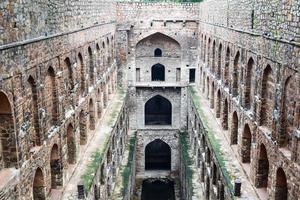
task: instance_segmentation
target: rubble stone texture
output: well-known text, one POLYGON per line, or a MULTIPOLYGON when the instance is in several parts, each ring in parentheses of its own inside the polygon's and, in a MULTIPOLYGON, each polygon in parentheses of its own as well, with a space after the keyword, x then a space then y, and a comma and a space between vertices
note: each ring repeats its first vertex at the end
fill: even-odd
POLYGON ((251 199, 298 200, 300 195, 300 82, 299 72, 300 62, 300 3, 296 0, 206 0, 200 3, 160 3, 122 2, 95 0, 52 0, 28 1, 1 0, 0 8, 0 200, 97 199, 141 199, 143 182, 149 180, 167 180, 174 183, 175 199, 251 199), (136 133, 136 138, 132 162, 127 165, 129 139, 136 133), (168 170, 147 170, 146 163, 168 163, 168 170), (241 180, 241 197, 235 197, 234 185, 237 178, 241 180), (187 133, 188 150, 181 141, 187 133), (148 148, 157 142, 155 152, 148 148), (169 153, 159 151, 169 149, 169 153))

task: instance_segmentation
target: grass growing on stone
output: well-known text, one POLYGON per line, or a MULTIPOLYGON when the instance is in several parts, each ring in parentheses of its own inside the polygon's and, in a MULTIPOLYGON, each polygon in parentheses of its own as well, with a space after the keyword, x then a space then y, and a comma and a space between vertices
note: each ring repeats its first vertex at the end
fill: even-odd
POLYGON ((122 173, 122 183, 123 181, 122 188, 122 192, 123 196, 125 196, 128 188, 130 176, 132 173, 132 167, 134 158, 134 154, 136 143, 136 139, 137 133, 135 132, 133 137, 130 138, 129 145, 129 152, 127 164, 123 170, 122 173))
POLYGON ((83 182, 85 190, 88 191, 90 188, 92 184, 95 174, 95 173, 97 170, 98 166, 102 159, 102 155, 100 151, 96 151, 92 156, 92 161, 87 168, 86 171, 82 177, 83 182))
MULTIPOLYGON (((87 193, 89 191, 91 187, 96 173, 98 168, 102 161, 104 152, 108 147, 111 136, 111 134, 106 134, 103 145, 98 148, 98 150, 93 153, 91 157, 91 161, 81 178, 83 182, 85 190, 87 193)), ((114 125, 116 122, 119 113, 121 108, 124 101, 123 101, 125 97, 125 93, 122 89, 118 89, 117 93, 117 97, 118 101, 113 108, 113 110, 109 117, 108 121, 110 126, 114 125)))
POLYGON ((109 126, 110 126, 114 125, 120 111, 119 108, 123 102, 123 100, 125 97, 125 91, 121 89, 118 89, 117 92, 117 97, 118 101, 116 105, 114 107, 112 112, 110 116, 109 123, 108 121, 109 126))
POLYGON ((223 155, 223 154, 221 151, 221 146, 218 139, 216 139, 214 132, 211 127, 210 127, 207 119, 200 105, 200 101, 198 96, 197 95, 195 90, 193 87, 189 87, 189 90, 191 94, 194 105, 206 131, 209 141, 215 153, 217 160, 218 161, 222 171, 224 177, 231 192, 233 192, 232 178, 229 173, 225 165, 225 161, 223 155))
POLYGON ((192 160, 189 154, 190 148, 190 146, 188 142, 188 136, 187 132, 181 132, 180 135, 180 137, 181 151, 183 163, 185 167, 186 171, 186 181, 188 185, 188 187, 186 187, 190 190, 190 194, 193 195, 193 182, 192 184, 193 178, 193 171, 191 167, 192 165, 192 160))

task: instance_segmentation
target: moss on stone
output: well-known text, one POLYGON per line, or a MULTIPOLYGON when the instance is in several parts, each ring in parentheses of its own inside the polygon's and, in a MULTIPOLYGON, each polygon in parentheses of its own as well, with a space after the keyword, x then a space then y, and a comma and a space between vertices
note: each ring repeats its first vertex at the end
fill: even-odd
POLYGON ((210 144, 213 149, 214 152, 217 160, 222 171, 223 176, 225 179, 227 185, 231 192, 233 192, 232 178, 233 178, 228 171, 225 164, 225 160, 221 151, 221 146, 219 141, 215 136, 214 132, 210 126, 208 121, 200 105, 200 100, 198 96, 194 87, 189 87, 189 89, 192 99, 193 102, 199 117, 202 121, 203 125, 205 129, 205 133, 207 134, 209 141, 210 144))
POLYGON ((193 194, 193 172, 194 174, 192 167, 192 160, 189 153, 190 151, 190 146, 188 142, 188 136, 187 132, 181 132, 180 135, 179 140, 180 138, 181 150, 182 160, 183 164, 185 167, 186 180, 185 180, 188 186, 189 192, 192 196, 193 194))

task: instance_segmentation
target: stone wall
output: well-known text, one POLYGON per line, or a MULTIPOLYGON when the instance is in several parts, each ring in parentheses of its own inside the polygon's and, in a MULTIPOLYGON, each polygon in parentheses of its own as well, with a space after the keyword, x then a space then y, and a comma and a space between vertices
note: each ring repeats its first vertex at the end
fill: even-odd
POLYGON ((32 0, 24 2, 20 2, 13 0, 5 0, 0 3, 1 18, 0 23, 0 45, 7 44, 14 42, 18 42, 39 37, 47 37, 54 34, 59 34, 80 29, 107 22, 115 21, 116 4, 113 2, 95 0, 87 2, 83 0, 77 1, 64 1, 60 0, 46 1, 44 0, 39 2, 32 0))
MULTIPOLYGON (((1 131, 1 158, 5 155, 6 164, 10 160, 13 165, 3 164, 1 159, 1 177, 6 176, 9 181, 0 189, 1 199, 20 199, 24 197, 30 199, 34 195, 43 196, 42 199, 48 199, 51 194, 51 189, 62 189, 67 183, 72 173, 73 167, 82 153, 80 149, 85 149, 87 143, 91 138, 91 134, 116 90, 117 82, 117 67, 115 61, 115 31, 114 16, 106 13, 114 13, 114 3, 96 2, 50 2, 25 2, 5 1, 0 4, 1 13, 5 16, 0 24, 0 73, 1 71, 0 86, 1 105, 3 99, 10 104, 12 120, 9 124, 1 117, 0 128, 6 124, 10 126, 14 135, 10 136, 9 143, 5 142, 8 138, 8 134, 1 131)), ((1 106, 0 113, 4 114, 1 106)))
POLYGON ((123 176, 119 173, 121 164, 124 154, 126 145, 129 141, 128 142, 129 126, 129 119, 126 97, 123 105, 119 113, 114 127, 109 136, 109 140, 106 147, 102 155, 102 159, 98 164, 97 162, 98 167, 96 170, 90 189, 86 188, 87 192, 86 199, 90 199, 101 200, 111 199, 115 187, 118 176, 123 176))
MULTIPOLYGON (((267 194, 271 198, 283 194, 278 187, 278 180, 283 177, 287 180, 282 187, 288 190, 288 199, 297 199, 296 194, 299 193, 297 181, 300 177, 295 173, 298 169, 294 166, 299 164, 297 159, 298 151, 297 146, 299 142, 298 136, 299 128, 299 100, 295 97, 300 93, 296 87, 299 83, 299 44, 294 40, 287 39, 297 32, 300 26, 294 27, 300 21, 294 18, 296 2, 259 2, 253 2, 254 11, 251 22, 251 12, 246 10, 242 16, 234 20, 241 20, 236 22, 227 17, 228 23, 220 23, 207 15, 203 17, 199 25, 200 45, 200 69, 199 86, 211 102, 210 107, 214 109, 216 117, 221 119, 223 129, 230 131, 229 139, 232 145, 238 145, 238 150, 242 162, 250 164, 251 168, 249 177, 257 188, 267 188, 267 194), (266 31, 272 34, 262 34, 266 31), (276 37, 281 33, 282 37, 276 37), (244 23, 249 25, 240 25, 244 23), (264 180, 268 180, 267 184, 264 180)), ((238 16, 230 11, 230 7, 246 5, 240 2, 229 1, 228 16, 234 17, 238 16)), ((215 4, 215 16, 224 8, 215 4)), ((209 1, 200 5, 200 9, 210 8, 209 1)), ((211 1, 212 5, 218 1, 211 1)))

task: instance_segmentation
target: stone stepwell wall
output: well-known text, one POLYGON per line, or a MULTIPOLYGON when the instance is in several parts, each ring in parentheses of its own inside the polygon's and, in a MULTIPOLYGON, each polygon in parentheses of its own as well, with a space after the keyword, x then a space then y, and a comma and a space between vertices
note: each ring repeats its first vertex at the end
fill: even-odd
POLYGON ((269 1, 261 0, 207 0, 200 4, 199 13, 199 20, 203 22, 224 26, 231 28, 268 34, 270 36, 284 39, 289 41, 292 40, 300 42, 300 25, 299 14, 300 6, 299 1, 281 1, 273 0, 269 1))
POLYGON ((124 3, 120 2, 117 5, 117 19, 119 23, 128 22, 128 21, 132 22, 137 21, 150 21, 155 19, 168 20, 174 20, 178 19, 185 20, 197 20, 198 16, 199 4, 195 3, 146 3, 128 2, 124 3))
POLYGON ((9 0, 0 1, 0 45, 16 42, 43 36, 51 35, 57 33, 64 32, 90 26, 95 24, 99 24, 105 21, 115 21, 115 3, 112 1, 106 1, 92 0, 88 1, 84 0, 71 0, 67 1, 61 0, 53 0, 49 1, 43 0, 38 1, 34 0, 21 1, 9 0))

